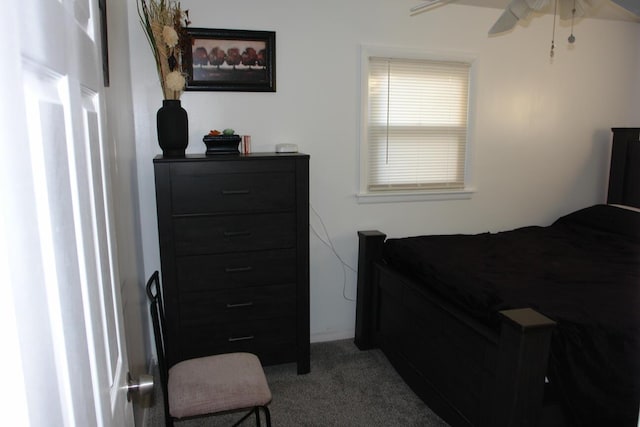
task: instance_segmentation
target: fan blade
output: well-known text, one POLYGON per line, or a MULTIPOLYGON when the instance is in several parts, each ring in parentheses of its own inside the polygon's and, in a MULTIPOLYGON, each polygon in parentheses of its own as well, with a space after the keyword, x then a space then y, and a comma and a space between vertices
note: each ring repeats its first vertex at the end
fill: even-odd
POLYGON ((527 3, 529 7, 530 8, 537 11, 542 9, 548 4, 548 0, 526 0, 527 3))
POLYGON ((439 3, 443 1, 444 0, 427 0, 415 6, 410 9, 410 12, 416 12, 431 6, 437 3, 439 3))
POLYGON ((584 17, 587 13, 587 11, 593 7, 592 2, 588 0, 559 0, 558 11, 560 18, 564 20, 571 19, 572 17, 577 18, 584 17), (575 14, 572 12, 575 6, 575 14))
POLYGON ((489 31, 489 34, 497 34, 512 29, 517 24, 518 18, 509 10, 511 9, 506 9, 499 18, 494 24, 489 31))
POLYGON ((625 9, 633 13, 638 16, 640 16, 640 2, 637 0, 611 0, 615 3, 625 9))
POLYGON ((531 9, 525 0, 512 0, 500 17, 494 24, 489 31, 489 35, 500 33, 512 29, 516 24, 518 20, 526 18, 531 11, 531 9))

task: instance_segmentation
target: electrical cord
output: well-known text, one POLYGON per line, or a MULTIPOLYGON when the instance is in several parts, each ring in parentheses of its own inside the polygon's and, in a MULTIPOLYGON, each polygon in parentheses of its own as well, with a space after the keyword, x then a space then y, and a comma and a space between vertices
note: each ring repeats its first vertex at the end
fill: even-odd
POLYGON ((357 274, 357 270, 344 261, 337 251, 333 243, 322 218, 312 205, 309 204, 311 211, 319 220, 323 232, 326 237, 326 240, 321 236, 310 222, 310 229, 313 233, 324 245, 328 247, 341 264, 343 272, 343 298, 348 301, 355 302, 357 299, 348 297, 346 292, 347 282, 347 269, 351 270, 355 274, 357 274))

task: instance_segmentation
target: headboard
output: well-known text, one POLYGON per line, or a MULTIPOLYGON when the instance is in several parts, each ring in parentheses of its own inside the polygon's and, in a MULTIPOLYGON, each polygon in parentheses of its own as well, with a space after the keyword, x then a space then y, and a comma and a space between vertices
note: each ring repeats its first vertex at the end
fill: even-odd
POLYGON ((613 136, 613 142, 611 154, 608 195, 607 203, 612 204, 619 204, 636 207, 640 208, 640 128, 612 128, 613 136))

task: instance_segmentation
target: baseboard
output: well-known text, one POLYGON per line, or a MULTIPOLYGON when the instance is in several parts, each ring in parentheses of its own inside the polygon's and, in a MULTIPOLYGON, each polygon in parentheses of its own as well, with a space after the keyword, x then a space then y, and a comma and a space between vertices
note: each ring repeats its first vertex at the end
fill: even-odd
POLYGON ((355 329, 344 331, 337 331, 317 333, 311 333, 310 338, 311 343, 334 341, 346 339, 353 339, 355 335, 355 329))

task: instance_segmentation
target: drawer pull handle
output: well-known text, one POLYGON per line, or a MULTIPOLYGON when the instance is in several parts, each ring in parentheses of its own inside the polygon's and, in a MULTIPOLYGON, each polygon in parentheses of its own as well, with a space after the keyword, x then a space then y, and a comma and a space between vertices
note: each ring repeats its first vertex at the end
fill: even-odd
POLYGON ((223 233, 225 237, 237 237, 250 236, 252 232, 248 231, 228 231, 223 233))
POLYGON ((248 190, 222 190, 222 194, 225 195, 245 195, 250 193, 250 191, 248 190))
POLYGON ((252 271, 253 268, 250 266, 246 266, 244 267, 229 267, 225 268, 225 272, 227 273, 246 272, 252 271))
POLYGON ((253 302, 245 302, 245 303, 227 304, 226 307, 229 308, 238 308, 249 307, 253 306, 253 302))
POLYGON ((255 336, 251 335, 250 336, 236 337, 230 337, 228 338, 228 342, 235 342, 242 341, 253 340, 255 336))

